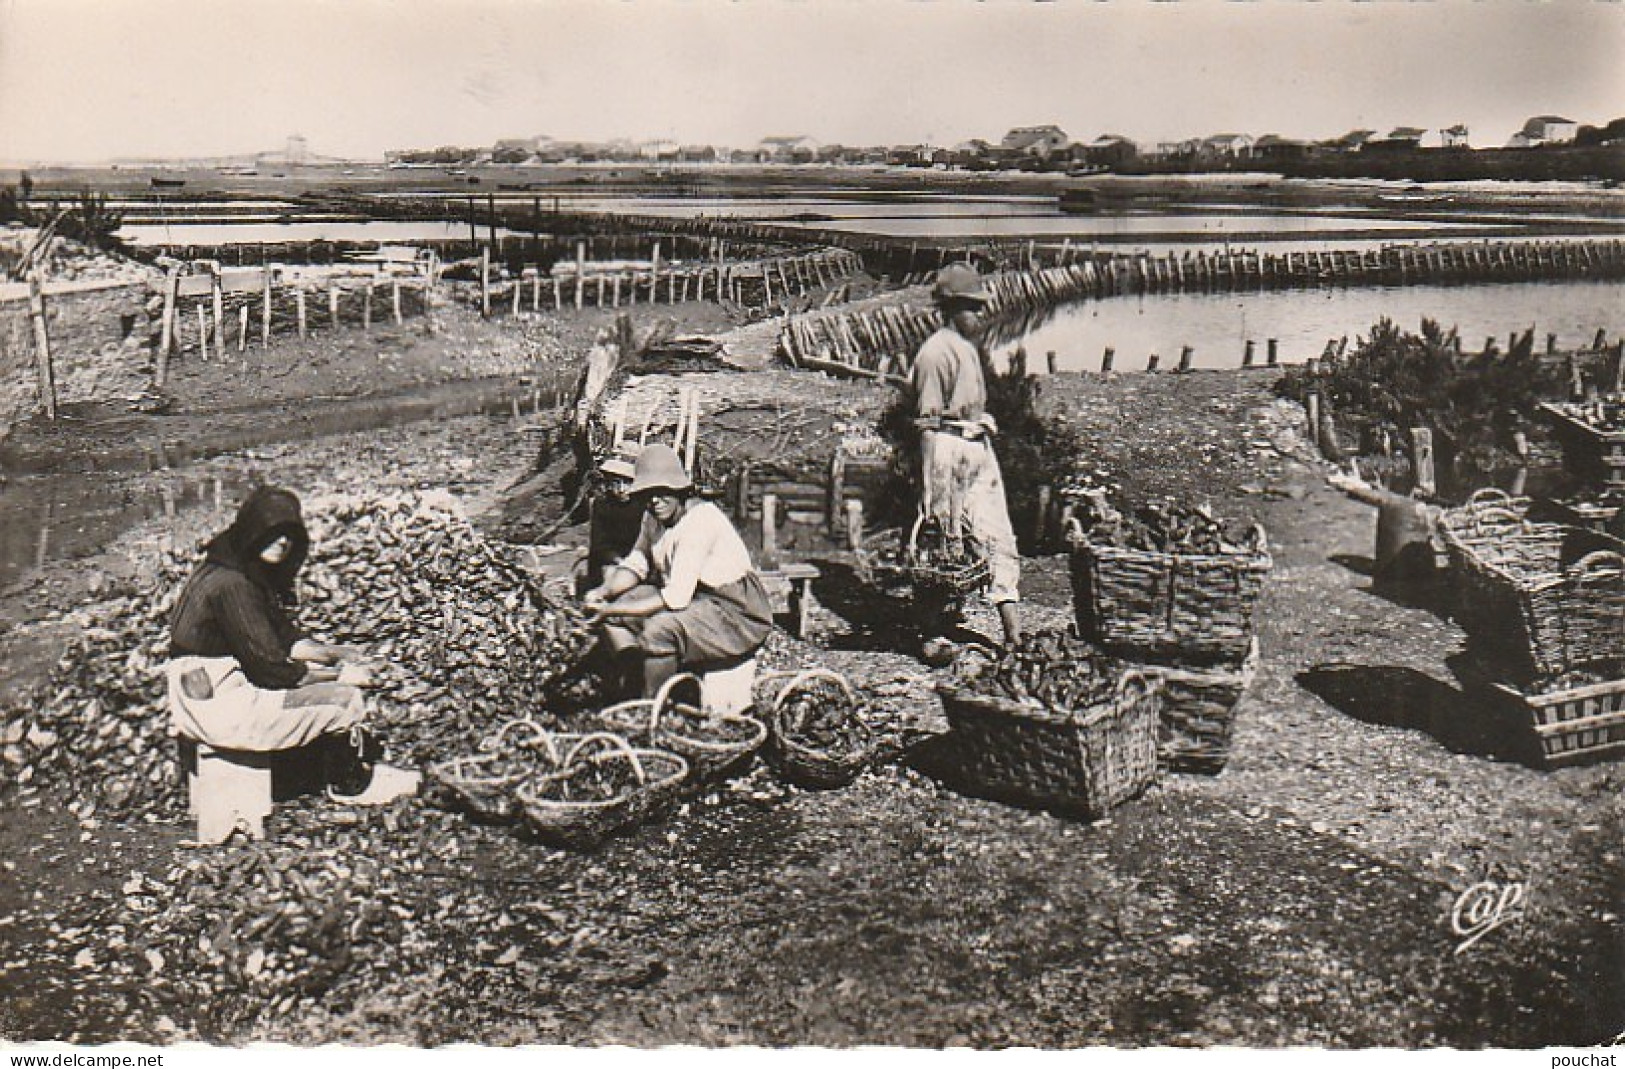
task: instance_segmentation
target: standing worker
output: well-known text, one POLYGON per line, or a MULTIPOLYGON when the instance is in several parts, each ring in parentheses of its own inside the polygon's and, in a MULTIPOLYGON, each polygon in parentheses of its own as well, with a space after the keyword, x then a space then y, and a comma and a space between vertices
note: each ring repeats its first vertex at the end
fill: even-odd
POLYGON ((676 452, 666 444, 649 445, 637 456, 630 492, 656 521, 643 527, 631 552, 607 570, 603 582, 582 596, 585 606, 602 620, 606 640, 616 653, 640 653, 643 695, 651 698, 679 669, 751 658, 766 640, 773 622, 771 601, 742 539, 720 507, 694 495, 692 483, 676 452))
POLYGON ((981 313, 989 297, 975 268, 967 263, 952 263, 940 269, 931 296, 945 324, 923 342, 914 361, 911 377, 916 426, 921 430, 922 514, 938 521, 944 531, 969 530, 989 557, 991 577, 988 596, 999 612, 1007 646, 1016 647, 1021 637, 1018 609, 1020 562, 999 464, 991 441, 998 427, 986 410, 986 387, 978 345, 981 313))

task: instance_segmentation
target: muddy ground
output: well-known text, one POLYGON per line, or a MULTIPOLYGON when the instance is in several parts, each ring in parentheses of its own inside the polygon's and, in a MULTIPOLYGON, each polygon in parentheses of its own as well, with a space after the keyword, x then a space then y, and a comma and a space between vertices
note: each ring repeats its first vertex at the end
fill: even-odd
MULTIPOLYGON (((1237 711, 1231 760, 1221 776, 1171 776, 1099 823, 1003 806, 956 790, 939 757, 944 720, 900 607, 868 597, 841 553, 824 553, 813 639, 774 635, 767 658, 775 667, 815 662, 842 670, 867 693, 892 755, 849 788, 821 793, 784 787, 761 766, 591 855, 563 853, 414 801, 362 816, 318 801, 285 806, 276 828, 283 847, 189 848, 185 821, 122 824, 68 813, 72 784, 0 792, 0 1035, 11 1040, 438 1043, 957 1045, 1512 1046, 1601 1043, 1625 1029, 1623 767, 1613 763, 1544 773, 1522 763, 1526 738, 1465 698, 1454 673, 1463 636, 1444 616, 1436 583, 1377 589, 1369 575, 1375 513, 1329 489, 1297 430, 1302 412, 1273 400, 1269 372, 1056 377, 1044 399, 1084 437, 1093 474, 1137 493, 1182 493, 1267 526, 1275 562, 1259 617, 1262 668, 1237 711), (154 921, 194 873, 232 866, 232 850, 260 850, 272 864, 298 848, 343 846, 378 869, 370 897, 382 915, 294 973, 322 976, 309 989, 179 957, 154 921), (1450 912, 1462 892, 1484 880, 1527 887, 1527 913, 1458 953, 1450 912)), ((534 489, 546 409, 463 416, 314 438, 229 451, 187 471, 231 487, 255 474, 306 489, 448 487, 496 528, 520 485, 534 489)), ((26 694, 72 627, 62 614, 113 575, 137 574, 164 540, 191 538, 224 524, 234 504, 229 493, 136 526, 117 546, 41 569, 4 592, 6 696, 26 694)), ((122 440, 204 433, 223 412, 316 412, 307 395, 364 389, 382 361, 361 334, 335 340, 330 371, 294 388, 309 360, 286 349, 284 375, 186 369, 169 413, 124 425, 122 440), (288 385, 267 408, 249 405, 269 381, 288 385)), ((527 346, 532 328, 557 340, 557 349, 504 373, 533 376, 576 353, 590 323, 482 324, 467 318, 390 343, 432 367, 452 354, 527 346)), ((1022 583, 1032 621, 1060 625, 1071 612, 1065 557, 1029 558, 1022 583)), ((583 533, 542 518, 541 566, 564 569, 583 533)), ((205 932, 233 918, 230 888, 189 908, 205 932)), ((61 451, 113 441, 89 425, 51 441, 61 451)), ((149 488, 180 475, 163 471, 111 477, 149 488)), ((991 613, 973 605, 969 626, 993 634, 991 613)))

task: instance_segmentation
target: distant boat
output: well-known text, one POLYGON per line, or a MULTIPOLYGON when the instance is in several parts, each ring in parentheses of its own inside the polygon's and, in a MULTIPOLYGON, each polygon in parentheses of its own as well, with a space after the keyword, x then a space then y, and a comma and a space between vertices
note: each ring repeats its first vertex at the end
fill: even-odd
POLYGON ((1092 213, 1098 209, 1099 205, 1096 193, 1093 189, 1072 189, 1061 192, 1057 199, 1058 207, 1063 213, 1078 214, 1092 213))
POLYGON ((168 178, 152 177, 149 179, 151 187, 156 188, 180 188, 185 186, 187 180, 176 178, 168 178))

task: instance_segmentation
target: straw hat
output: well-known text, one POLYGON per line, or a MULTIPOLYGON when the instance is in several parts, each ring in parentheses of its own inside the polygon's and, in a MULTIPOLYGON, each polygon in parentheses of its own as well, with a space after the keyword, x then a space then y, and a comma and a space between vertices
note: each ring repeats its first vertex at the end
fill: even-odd
POLYGON ((636 494, 655 489, 682 491, 688 489, 693 485, 676 452, 669 445, 655 444, 645 448, 637 458, 630 493, 636 494))
POLYGON ((990 297, 976 268, 968 263, 957 262, 946 265, 939 270, 932 292, 933 299, 941 300, 961 300, 985 303, 990 297))

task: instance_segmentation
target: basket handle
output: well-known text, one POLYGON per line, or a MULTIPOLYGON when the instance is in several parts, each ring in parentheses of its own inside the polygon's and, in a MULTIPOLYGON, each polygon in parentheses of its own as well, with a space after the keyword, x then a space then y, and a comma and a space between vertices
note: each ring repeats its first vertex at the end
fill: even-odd
POLYGON ((926 518, 925 512, 919 511, 911 528, 906 547, 907 554, 911 559, 917 552, 917 537, 926 518))
POLYGON ((1470 521, 1474 527, 1481 528, 1492 524, 1507 526, 1523 525, 1526 519, 1510 509, 1497 507, 1490 507, 1481 509, 1471 514, 1470 521))
POLYGON ((695 673, 683 672, 674 675, 664 682, 654 696, 651 702, 648 730, 651 734, 657 729, 662 714, 668 707, 672 693, 678 684, 685 681, 692 681, 703 689, 703 681, 695 673))
POLYGON ((791 693, 814 681, 825 680, 835 682, 842 690, 848 702, 855 702, 855 694, 848 680, 838 672, 824 668, 813 668, 793 674, 789 680, 779 691, 772 704, 771 716, 776 719, 780 716, 785 702, 791 693))
POLYGON ((1588 554, 1571 565, 1568 570, 1572 573, 1582 573, 1594 570, 1614 569, 1625 572, 1625 557, 1617 552, 1609 550, 1599 550, 1588 554))
POLYGON ((1473 492, 1465 504, 1465 508, 1472 509, 1494 505, 1504 509, 1509 509, 1513 499, 1504 491, 1496 487, 1483 487, 1473 492))
POLYGON ((1260 553, 1267 553, 1269 544, 1266 529, 1260 524, 1255 522, 1252 526, 1249 533, 1253 551, 1260 553))
POLYGON ((564 759, 561 769, 561 773, 567 773, 574 765, 582 750, 594 743, 607 743, 617 755, 625 758, 632 767, 640 785, 647 784, 647 774, 633 747, 622 736, 607 732, 595 732, 582 737, 570 750, 564 759))
POLYGON ((506 721, 491 735, 481 740, 478 748, 483 751, 494 751, 508 741, 507 735, 511 729, 520 728, 530 731, 533 737, 516 745, 523 745, 540 741, 548 748, 550 757, 556 760, 557 754, 552 745, 551 734, 530 716, 526 715, 506 721))

